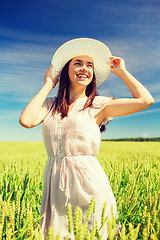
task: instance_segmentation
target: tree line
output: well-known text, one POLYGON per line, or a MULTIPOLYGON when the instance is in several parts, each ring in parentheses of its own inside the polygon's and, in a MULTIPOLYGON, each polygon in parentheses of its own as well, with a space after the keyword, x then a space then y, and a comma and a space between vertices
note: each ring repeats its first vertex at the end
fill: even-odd
POLYGON ((112 139, 102 139, 102 141, 130 141, 145 142, 159 142, 160 141, 160 137, 150 138, 136 137, 138 138, 126 138, 112 139))

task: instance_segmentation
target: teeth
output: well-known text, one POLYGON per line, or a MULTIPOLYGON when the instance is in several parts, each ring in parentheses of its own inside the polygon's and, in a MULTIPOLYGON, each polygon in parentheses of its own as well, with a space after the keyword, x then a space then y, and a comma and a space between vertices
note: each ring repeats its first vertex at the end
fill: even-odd
POLYGON ((82 77, 87 78, 87 76, 85 75, 78 75, 78 77, 82 77))

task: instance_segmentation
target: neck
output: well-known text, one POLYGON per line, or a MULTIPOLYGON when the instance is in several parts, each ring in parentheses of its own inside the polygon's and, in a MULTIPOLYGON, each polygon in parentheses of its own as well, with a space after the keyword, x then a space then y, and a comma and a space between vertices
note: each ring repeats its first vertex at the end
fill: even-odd
POLYGON ((79 90, 70 90, 69 95, 69 103, 72 104, 75 100, 79 98, 86 97, 86 96, 85 92, 86 88, 79 90))

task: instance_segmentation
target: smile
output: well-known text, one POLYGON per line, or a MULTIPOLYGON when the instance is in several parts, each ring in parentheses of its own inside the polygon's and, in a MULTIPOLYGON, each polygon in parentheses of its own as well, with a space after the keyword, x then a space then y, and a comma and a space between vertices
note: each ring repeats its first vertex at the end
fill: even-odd
POLYGON ((87 75, 79 74, 76 76, 80 78, 85 78, 85 79, 89 77, 87 75))

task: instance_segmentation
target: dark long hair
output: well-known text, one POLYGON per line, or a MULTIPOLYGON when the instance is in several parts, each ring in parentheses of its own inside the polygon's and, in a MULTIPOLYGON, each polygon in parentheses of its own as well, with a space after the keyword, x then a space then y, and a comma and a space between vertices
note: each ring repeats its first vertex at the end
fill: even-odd
MULTIPOLYGON (((59 84, 59 88, 57 96, 54 103, 53 114, 57 111, 58 113, 62 113, 61 114, 62 119, 66 116, 68 115, 69 107, 69 84, 70 82, 69 75, 68 71, 71 60, 66 63, 61 72, 59 84)), ((85 109, 88 107, 92 106, 93 101, 95 97, 96 95, 97 97, 97 90, 95 74, 93 72, 93 78, 92 80, 86 88, 86 96, 88 97, 86 102, 84 105, 83 109, 85 109)), ((105 131, 104 125, 103 124, 100 130, 102 131, 105 131)))

